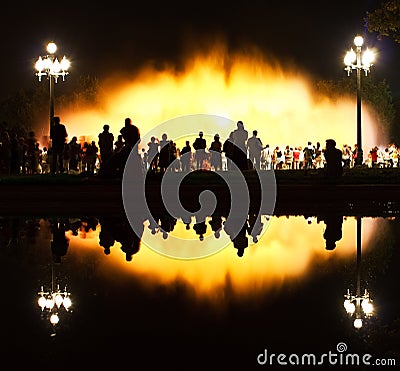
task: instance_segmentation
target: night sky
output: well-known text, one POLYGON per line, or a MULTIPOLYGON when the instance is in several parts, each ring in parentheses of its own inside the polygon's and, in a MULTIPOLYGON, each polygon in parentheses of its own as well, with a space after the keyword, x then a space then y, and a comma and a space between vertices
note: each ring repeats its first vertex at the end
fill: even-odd
MULTIPOLYGON (((0 97, 3 98, 23 87, 35 86, 37 79, 34 74, 34 63, 38 56, 46 54, 45 47, 48 41, 54 41, 59 46, 57 55, 66 55, 72 62, 70 79, 85 75, 95 76, 101 79, 106 78, 116 71, 129 74, 148 63, 162 67, 166 62, 179 68, 187 54, 206 48, 215 40, 223 40, 230 52, 245 51, 252 47, 258 48, 268 57, 275 58, 283 65, 290 63, 319 79, 336 79, 344 76, 343 57, 352 44, 354 36, 358 33, 364 34, 364 20, 367 11, 371 11, 378 6, 379 0, 335 1, 247 1, 233 2, 206 1, 178 5, 173 2, 156 3, 152 2, 135 2, 129 3, 117 1, 93 5, 80 2, 37 3, 21 6, 18 1, 3 7, 0 18, 2 56, 0 97)), ((377 48, 379 56, 373 71, 378 79, 386 78, 396 94, 400 85, 400 74, 396 66, 400 53, 400 46, 386 38, 378 40, 377 35, 366 32, 366 45, 377 48)))

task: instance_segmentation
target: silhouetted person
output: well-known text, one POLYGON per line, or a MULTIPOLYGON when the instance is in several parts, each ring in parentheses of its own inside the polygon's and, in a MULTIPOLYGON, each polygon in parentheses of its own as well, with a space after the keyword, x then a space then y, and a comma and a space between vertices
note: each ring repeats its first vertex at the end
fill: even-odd
POLYGON ((249 227, 248 230, 249 233, 252 237, 253 242, 256 243, 258 242, 258 237, 261 235, 263 228, 264 225, 261 219, 261 215, 254 213, 253 213, 249 215, 248 220, 249 227))
POLYGON ((342 151, 336 147, 336 142, 332 139, 326 139, 326 147, 324 152, 324 156, 326 161, 325 172, 327 177, 332 178, 336 178, 342 176, 343 172, 342 157, 342 151))
POLYGON ((66 141, 68 135, 66 129, 65 125, 61 124, 59 115, 58 116, 53 117, 53 123, 50 130, 50 138, 52 141, 51 149, 52 147, 52 167, 51 171, 54 175, 57 171, 61 173, 64 171, 63 166, 63 156, 64 148, 66 141))
POLYGON ((133 255, 137 253, 140 249, 141 240, 141 236, 138 236, 129 223, 128 219, 125 217, 119 221, 118 229, 115 230, 115 238, 117 242, 121 243, 121 250, 125 253, 126 261, 132 261, 133 255))
POLYGON ((237 129, 233 130, 232 136, 234 145, 233 154, 234 161, 237 166, 240 170, 248 170, 247 153, 247 145, 248 133, 246 129, 245 131, 244 125, 242 121, 237 121, 237 129))
POLYGON ((114 152, 118 152, 124 147, 125 143, 121 134, 119 136, 118 134, 117 141, 115 141, 114 146, 114 152))
POLYGON ((27 173, 29 174, 33 174, 37 173, 38 165, 38 159, 35 154, 35 149, 37 141, 34 131, 30 131, 27 138, 25 142, 27 146, 26 155, 27 164, 26 162, 27 169, 27 173))
POLYGON ((165 210, 164 211, 164 212, 160 214, 160 228, 164 234, 164 237, 168 234, 173 231, 177 222, 177 219, 172 216, 165 210))
POLYGON ((171 149, 170 151, 171 142, 168 138, 166 133, 162 133, 162 138, 160 142, 160 150, 159 154, 158 165, 160 169, 161 172, 165 172, 167 169, 171 161, 170 157, 171 155, 171 149))
POLYGON ((247 219, 242 226, 242 221, 240 217, 231 216, 231 217, 227 219, 224 223, 224 230, 230 238, 234 245, 234 248, 238 249, 237 254, 240 258, 243 256, 245 248, 247 248, 248 244, 248 240, 247 233, 249 227, 247 219))
POLYGON ((82 217, 82 225, 85 232, 89 232, 90 230, 95 231, 99 222, 97 218, 95 217, 82 217))
POLYGON ((156 137, 152 136, 149 143, 148 144, 148 151, 147 151, 149 166, 149 170, 152 171, 156 172, 158 167, 159 153, 159 149, 160 143, 158 139, 156 137))
POLYGON ((79 143, 77 143, 77 138, 75 135, 68 144, 69 156, 69 170, 72 170, 78 172, 79 170, 78 168, 78 164, 80 160, 81 152, 81 148, 79 143))
POLYGON ((244 254, 245 249, 248 247, 248 243, 247 230, 247 225, 245 224, 237 235, 232 239, 234 247, 235 248, 237 249, 237 255, 241 258, 244 254))
POLYGON ((212 230, 214 233, 215 238, 219 238, 220 237, 220 233, 222 229, 222 218, 220 215, 214 214, 211 216, 211 220, 209 222, 210 225, 212 230))
POLYGON ((81 229, 82 225, 82 220, 78 218, 71 218, 73 219, 68 219, 68 223, 67 221, 66 226, 67 229, 72 231, 72 235, 74 236, 78 236, 78 231, 81 229))
POLYGON ((120 131, 122 137, 118 136, 118 141, 114 144, 115 146, 123 144, 119 150, 115 149, 114 152, 110 158, 99 171, 99 176, 110 178, 121 178, 127 161, 133 148, 135 148, 133 155, 131 164, 134 168, 134 171, 143 176, 143 171, 142 160, 138 150, 138 144, 140 140, 140 130, 134 125, 133 125, 130 118, 125 118, 125 126, 120 131))
POLYGON ((333 214, 328 214, 318 219, 323 220, 326 226, 323 236, 326 241, 326 250, 334 250, 336 246, 336 242, 342 238, 342 233, 343 215, 333 214))
POLYGON ((62 220, 56 220, 52 226, 52 232, 51 249, 53 257, 53 263, 61 263, 61 257, 66 255, 69 245, 69 241, 65 235, 66 231, 65 224, 62 220))
POLYGON ((130 118, 126 118, 124 123, 124 127, 120 130, 120 132, 125 142, 125 145, 132 149, 140 139, 140 132, 137 126, 136 126, 132 124, 132 120, 130 118))
POLYGON ((205 153, 206 147, 206 141, 203 137, 203 133, 201 130, 198 137, 195 140, 193 144, 193 148, 195 149, 194 157, 196 166, 197 171, 198 170, 202 169, 204 160, 206 159, 206 151, 205 153))
POLYGON ((110 128, 108 124, 103 125, 103 132, 101 132, 98 136, 98 143, 101 161, 100 166, 104 166, 103 164, 107 162, 110 158, 112 156, 114 143, 114 136, 113 134, 109 132, 109 127, 110 128))
POLYGON ((211 144, 209 150, 211 151, 210 164, 212 168, 216 171, 218 171, 222 170, 222 143, 220 142, 220 138, 219 134, 215 134, 214 139, 214 140, 211 144))
POLYGON ((199 236, 199 240, 202 241, 204 240, 204 234, 205 234, 207 230, 207 226, 204 220, 201 222, 195 223, 193 226, 193 228, 198 236, 199 236))
POLYGON ((227 170, 231 170, 232 168, 232 162, 234 159, 234 149, 233 136, 233 132, 231 132, 228 138, 224 141, 223 145, 222 150, 225 154, 227 161, 227 170))
POLYGON ((191 142, 187 141, 185 142, 185 146, 182 148, 180 153, 181 157, 180 156, 181 161, 182 171, 187 172, 185 171, 190 171, 191 167, 191 158, 192 152, 191 148, 190 143, 191 142))
POLYGON ((258 131, 257 130, 253 130, 253 134, 247 141, 247 148, 249 155, 249 159, 251 162, 254 168, 259 169, 257 170, 261 169, 261 156, 263 148, 263 145, 261 139, 256 135, 258 135, 258 131))

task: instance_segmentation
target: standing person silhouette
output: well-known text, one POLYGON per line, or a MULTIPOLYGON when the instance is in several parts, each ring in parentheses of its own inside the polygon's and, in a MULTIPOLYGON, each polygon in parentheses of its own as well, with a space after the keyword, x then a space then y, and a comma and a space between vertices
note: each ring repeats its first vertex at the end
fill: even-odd
POLYGON ((340 149, 336 148, 336 144, 335 140, 331 139, 326 139, 326 148, 324 152, 324 156, 326 161, 326 176, 330 178, 336 178, 342 176, 343 172, 342 156, 342 152, 340 149))
POLYGON ((98 136, 98 143, 100 154, 100 161, 101 159, 100 166, 104 166, 103 164, 107 162, 112 155, 113 151, 114 141, 114 136, 113 134, 109 132, 109 127, 110 128, 108 124, 103 125, 103 132, 101 132, 98 136))
POLYGON ((234 130, 232 136, 234 145, 235 145, 233 154, 234 156, 234 161, 240 170, 248 170, 247 157, 247 148, 248 131, 244 129, 244 125, 242 121, 237 121, 237 129, 234 130))
POLYGON ((214 137, 214 141, 212 142, 210 147, 209 149, 211 152, 210 163, 211 161, 211 167, 216 171, 221 171, 222 169, 222 150, 223 144, 221 143, 219 134, 217 132, 214 137))
POLYGON ((261 169, 261 156, 263 148, 263 145, 261 139, 257 136, 258 134, 257 130, 253 130, 253 134, 247 141, 247 149, 249 154, 249 158, 251 162, 253 165, 253 167, 259 170, 261 169))
POLYGON ((52 141, 51 149, 52 147, 52 161, 51 172, 54 174, 58 172, 61 173, 64 171, 63 166, 63 157, 64 147, 68 136, 65 125, 61 124, 59 115, 58 116, 53 117, 53 124, 50 130, 50 138, 52 141))
POLYGON ((206 145, 206 141, 203 137, 203 133, 201 130, 198 137, 194 140, 193 147, 195 150, 194 158, 195 156, 196 169, 198 170, 202 169, 203 165, 203 162, 206 158, 206 151, 205 153, 206 145))
POLYGON ((130 118, 126 118, 125 121, 124 127, 120 130, 120 134, 121 134, 125 142, 125 146, 129 147, 130 151, 133 148, 140 139, 140 132, 137 126, 136 126, 132 124, 132 120, 130 118))
MULTIPOLYGON (((136 125, 132 124, 131 118, 127 117, 124 122, 124 127, 120 131, 125 144, 120 152, 120 162, 119 166, 121 172, 123 169, 133 148, 139 143, 140 139, 140 133, 139 129, 136 125)), ((141 157, 139 153, 138 147, 137 147, 134 154, 136 157, 136 165, 140 164, 140 170, 141 168, 141 157)))
POLYGON ((225 153, 226 163, 226 169, 224 170, 232 170, 232 163, 234 159, 234 151, 233 136, 233 132, 234 131, 230 132, 229 136, 224 142, 222 147, 222 151, 225 153))
POLYGON ((191 151, 191 147, 189 142, 188 139, 185 143, 185 145, 181 150, 180 155, 181 153, 181 159, 182 171, 186 172, 191 170, 191 158, 192 154, 191 151))

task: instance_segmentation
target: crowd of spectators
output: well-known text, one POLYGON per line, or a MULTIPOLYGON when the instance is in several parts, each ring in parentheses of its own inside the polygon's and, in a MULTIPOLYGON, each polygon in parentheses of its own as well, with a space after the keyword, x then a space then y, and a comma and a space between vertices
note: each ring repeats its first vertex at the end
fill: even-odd
MULTIPOLYGON (((169 166, 172 171, 187 171, 201 169, 220 171, 231 170, 231 160, 242 170, 254 168, 261 170, 301 170, 326 168, 325 147, 318 142, 309 141, 303 146, 263 144, 256 129, 249 135, 242 121, 237 122, 238 127, 230 133, 229 137, 221 140, 219 134, 215 133, 212 142, 208 143, 201 131, 192 144, 188 140, 180 149, 173 140, 169 139, 167 133, 160 133, 160 140, 154 135, 148 143, 140 143, 140 153, 145 171, 164 172, 169 166)), ((108 124, 103 125, 103 131, 99 133, 98 140, 80 140, 75 136, 68 140, 67 128, 60 122, 60 117, 55 117, 50 136, 52 145, 41 147, 34 131, 30 131, 25 137, 18 137, 15 133, 4 130, 0 132, 0 174, 5 175, 60 173, 95 175, 101 171, 101 167, 125 150, 131 150, 140 138, 140 131, 132 122, 130 118, 125 119, 125 124, 116 137, 109 131, 110 127, 108 124)), ((375 146, 364 153, 361 164, 366 167, 399 167, 400 148, 393 143, 383 147, 375 146)), ((357 163, 357 145, 351 146, 343 144, 341 148, 343 168, 353 168, 357 163)))

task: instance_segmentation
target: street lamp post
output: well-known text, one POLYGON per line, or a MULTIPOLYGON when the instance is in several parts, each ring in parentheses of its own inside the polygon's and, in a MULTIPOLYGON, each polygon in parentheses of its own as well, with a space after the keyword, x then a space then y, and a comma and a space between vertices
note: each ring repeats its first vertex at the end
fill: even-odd
POLYGON ((357 157, 355 161, 355 165, 363 165, 362 135, 361 112, 361 70, 364 70, 366 77, 370 71, 370 68, 374 59, 374 52, 367 48, 362 54, 362 47, 364 43, 364 40, 362 36, 357 35, 354 39, 354 44, 356 48, 355 52, 352 47, 346 54, 344 59, 345 69, 348 75, 348 77, 354 68, 356 70, 357 82, 357 152, 357 157))
POLYGON ((48 54, 44 56, 39 56, 35 64, 35 67, 37 71, 36 76, 38 76, 39 81, 41 81, 42 76, 46 76, 49 81, 50 105, 50 124, 49 129, 50 131, 53 122, 54 112, 54 84, 57 83, 59 76, 64 81, 69 69, 70 65, 70 61, 64 56, 60 62, 55 55, 57 48, 55 42, 50 42, 47 46, 47 50, 48 54))

